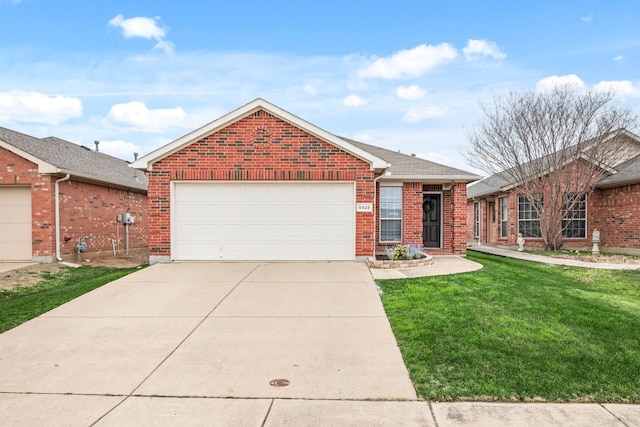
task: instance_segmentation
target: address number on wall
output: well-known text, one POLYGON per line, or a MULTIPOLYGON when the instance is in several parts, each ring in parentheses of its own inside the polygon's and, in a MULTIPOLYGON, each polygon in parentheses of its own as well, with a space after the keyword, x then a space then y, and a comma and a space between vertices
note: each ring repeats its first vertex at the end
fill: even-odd
POLYGON ((356 203, 356 212, 372 212, 373 210, 373 208, 372 203, 356 203))

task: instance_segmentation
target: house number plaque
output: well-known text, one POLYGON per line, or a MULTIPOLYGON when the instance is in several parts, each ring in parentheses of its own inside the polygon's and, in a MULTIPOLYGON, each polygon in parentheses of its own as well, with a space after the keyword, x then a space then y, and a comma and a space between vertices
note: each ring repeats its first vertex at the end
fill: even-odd
POLYGON ((373 210, 372 203, 357 203, 356 206, 356 212, 372 212, 373 210))

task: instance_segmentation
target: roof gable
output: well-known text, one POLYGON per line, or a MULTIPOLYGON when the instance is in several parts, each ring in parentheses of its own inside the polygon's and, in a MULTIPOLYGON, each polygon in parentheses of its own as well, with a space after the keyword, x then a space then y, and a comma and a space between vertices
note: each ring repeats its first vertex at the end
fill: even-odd
POLYGON ((251 102, 163 146, 140 158, 131 165, 135 168, 146 170, 151 170, 154 163, 244 118, 260 110, 264 111, 316 137, 325 141, 350 154, 370 164, 372 170, 385 169, 389 166, 386 161, 358 147, 351 143, 328 132, 278 107, 263 99, 259 98, 251 102))

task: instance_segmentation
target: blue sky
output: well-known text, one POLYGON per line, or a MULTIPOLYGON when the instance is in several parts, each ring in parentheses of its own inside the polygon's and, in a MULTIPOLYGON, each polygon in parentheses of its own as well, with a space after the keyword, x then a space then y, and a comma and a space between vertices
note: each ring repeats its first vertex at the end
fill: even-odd
POLYGON ((616 89, 618 101, 640 111, 640 32, 636 27, 640 12, 640 1, 539 1, 535 2, 471 1, 271 1, 214 2, 206 1, 111 1, 107 2, 31 0, 0 0, 0 125, 40 137, 54 135, 93 148, 93 140, 101 140, 101 150, 131 160, 133 152, 145 154, 260 96, 332 133, 419 156, 472 171, 459 153, 466 143, 466 131, 482 118, 479 103, 507 91, 542 90, 554 84, 571 82, 585 89, 616 89))

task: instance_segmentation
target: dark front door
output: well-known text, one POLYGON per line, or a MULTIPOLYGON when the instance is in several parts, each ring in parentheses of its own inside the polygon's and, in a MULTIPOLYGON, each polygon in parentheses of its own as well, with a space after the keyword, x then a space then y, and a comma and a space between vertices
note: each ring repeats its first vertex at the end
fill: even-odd
POLYGON ((441 194, 425 194, 423 197, 423 245, 427 248, 441 248, 441 229, 442 225, 441 210, 441 194))

